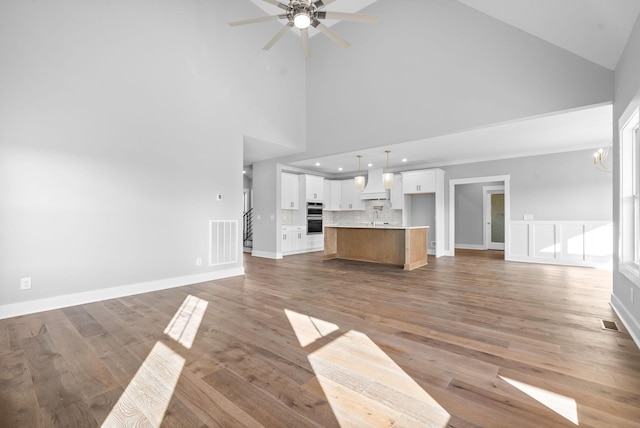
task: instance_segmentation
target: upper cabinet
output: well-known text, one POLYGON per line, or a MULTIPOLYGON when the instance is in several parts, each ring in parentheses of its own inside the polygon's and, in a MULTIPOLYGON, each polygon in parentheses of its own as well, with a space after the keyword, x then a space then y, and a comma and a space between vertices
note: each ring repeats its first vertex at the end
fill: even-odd
POLYGON ((360 198, 360 192, 355 190, 354 178, 347 180, 325 180, 324 203, 324 209, 330 211, 340 211, 361 210, 365 210, 365 203, 360 198))
POLYGON ((302 175, 301 179, 304 191, 306 201, 312 201, 318 202, 323 201, 324 195, 324 177, 317 176, 311 175, 302 175))
POLYGON ((402 172, 402 185, 403 193, 408 194, 435 193, 436 189, 436 170, 422 170, 418 171, 402 172))
POLYGON ((324 185, 324 209, 330 211, 338 211, 341 209, 342 189, 342 181, 338 180, 325 180, 324 185))
POLYGON ((282 173, 281 180, 281 209, 298 210, 300 200, 299 195, 300 189, 299 176, 294 174, 282 173))
POLYGON ((349 180, 341 180, 341 210, 364 210, 365 206, 364 201, 360 199, 360 192, 355 189, 355 182, 354 178, 349 180))

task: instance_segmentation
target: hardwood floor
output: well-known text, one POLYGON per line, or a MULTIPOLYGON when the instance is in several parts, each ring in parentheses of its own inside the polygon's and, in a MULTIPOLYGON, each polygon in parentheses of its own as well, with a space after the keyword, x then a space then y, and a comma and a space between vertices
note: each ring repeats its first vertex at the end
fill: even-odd
POLYGON ((611 273, 592 269, 504 262, 502 252, 459 251, 455 258, 429 259, 429 264, 412 272, 389 266, 339 260, 323 261, 321 253, 290 256, 280 261, 245 257, 246 276, 79 306, 0 321, 0 427, 182 426, 323 426, 548 427, 552 426, 619 427, 640 426, 640 352, 627 334, 601 330, 599 319, 618 321, 608 303, 611 290, 611 273))

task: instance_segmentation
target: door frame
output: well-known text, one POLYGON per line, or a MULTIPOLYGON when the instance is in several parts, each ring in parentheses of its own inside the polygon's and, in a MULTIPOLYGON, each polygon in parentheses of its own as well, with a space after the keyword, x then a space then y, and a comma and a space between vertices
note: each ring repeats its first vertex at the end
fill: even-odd
POLYGON ((449 180, 449 234, 447 255, 451 256, 455 256, 455 185, 482 183, 503 182, 504 186, 505 204, 505 260, 510 260, 509 239, 509 225, 511 217, 510 212, 510 175, 501 175, 497 176, 480 177, 461 179, 453 179, 449 180))
MULTIPOLYGON (((504 194, 504 184, 499 186, 483 186, 483 242, 485 250, 504 250, 505 246, 505 243, 493 243, 491 240, 491 225, 490 221, 491 217, 491 194, 504 194)), ((506 213, 504 226, 506 231, 506 213)), ((505 203, 505 209, 506 207, 506 201, 505 203)), ((506 240, 506 234, 505 236, 505 242, 506 240)))

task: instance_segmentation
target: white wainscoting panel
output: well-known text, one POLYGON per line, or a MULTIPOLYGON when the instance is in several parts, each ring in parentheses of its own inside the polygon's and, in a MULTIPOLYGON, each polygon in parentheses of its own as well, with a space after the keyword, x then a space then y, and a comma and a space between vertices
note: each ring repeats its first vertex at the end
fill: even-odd
POLYGON ((547 223, 538 224, 534 223, 531 228, 532 232, 533 254, 535 258, 547 260, 548 259, 555 259, 558 252, 558 247, 556 237, 556 224, 545 224, 547 223))
POLYGON ((508 253, 513 257, 528 257, 530 252, 529 245, 530 225, 527 223, 511 223, 510 228, 510 240, 508 253))
POLYGON ((508 226, 510 230, 508 248, 505 256, 507 260, 515 261, 582 266, 601 266, 611 262, 612 254, 612 222, 600 221, 511 221, 508 226))

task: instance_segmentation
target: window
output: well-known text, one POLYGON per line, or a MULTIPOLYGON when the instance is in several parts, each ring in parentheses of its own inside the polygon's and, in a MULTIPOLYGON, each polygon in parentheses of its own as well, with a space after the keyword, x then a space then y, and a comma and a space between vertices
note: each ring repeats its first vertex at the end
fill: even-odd
POLYGON ((620 131, 620 189, 621 193, 620 204, 620 272, 640 286, 640 139, 639 135, 640 121, 640 109, 636 109, 620 131))

